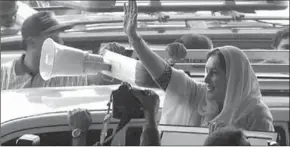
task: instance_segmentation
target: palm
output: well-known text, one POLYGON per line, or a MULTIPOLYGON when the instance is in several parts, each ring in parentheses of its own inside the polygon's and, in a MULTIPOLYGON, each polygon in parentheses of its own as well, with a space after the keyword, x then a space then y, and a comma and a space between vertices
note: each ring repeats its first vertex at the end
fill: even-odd
POLYGON ((124 5, 124 9, 125 13, 124 20, 124 25, 125 33, 130 36, 130 35, 134 35, 132 34, 136 33, 137 24, 137 20, 138 10, 137 5, 135 0, 129 0, 128 4, 129 2, 128 8, 125 3, 124 5))

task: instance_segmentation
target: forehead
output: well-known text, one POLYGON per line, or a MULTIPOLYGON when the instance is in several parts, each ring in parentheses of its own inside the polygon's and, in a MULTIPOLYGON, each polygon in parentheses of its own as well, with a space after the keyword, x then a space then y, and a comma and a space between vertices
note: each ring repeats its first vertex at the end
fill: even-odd
POLYGON ((220 61, 218 57, 218 55, 211 55, 208 59, 206 63, 205 67, 207 70, 214 69, 221 69, 220 65, 220 61))

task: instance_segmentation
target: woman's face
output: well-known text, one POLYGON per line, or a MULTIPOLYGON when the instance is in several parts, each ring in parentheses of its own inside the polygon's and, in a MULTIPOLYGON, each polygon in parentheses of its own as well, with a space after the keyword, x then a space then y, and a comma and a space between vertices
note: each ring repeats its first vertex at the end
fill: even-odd
POLYGON ((205 76, 205 82, 207 85, 207 98, 210 99, 214 99, 218 101, 216 102, 223 104, 223 103, 225 96, 227 85, 226 73, 225 72, 221 66, 220 63, 220 59, 219 61, 218 55, 211 55, 206 63, 205 76))

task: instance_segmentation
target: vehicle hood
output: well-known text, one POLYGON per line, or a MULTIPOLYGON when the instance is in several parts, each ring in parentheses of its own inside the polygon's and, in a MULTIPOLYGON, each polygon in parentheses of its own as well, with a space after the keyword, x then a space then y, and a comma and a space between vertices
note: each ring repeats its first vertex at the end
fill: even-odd
MULTIPOLYGON (((68 111, 77 108, 83 108, 91 110, 107 110, 107 104, 109 100, 111 92, 119 87, 119 85, 109 85, 105 86, 93 86, 71 87, 65 87, 43 88, 32 88, 17 90, 1 90, 1 123, 11 120, 23 117, 41 114, 45 113, 58 112, 68 111)), ((271 108, 289 108, 289 97, 275 97, 267 96, 262 99, 271 108)), ((153 90, 160 96, 161 107, 163 106, 163 102, 165 93, 159 89, 145 88, 153 90)), ((143 89, 145 87, 137 87, 143 89)))
MULTIPOLYGON (((107 86, 103 86, 69 87, 63 87, 41 88, 32 88, 17 90, 1 90, 1 123, 14 119, 28 116, 54 112, 68 111, 77 108, 83 108, 91 110, 107 110, 107 104, 109 101, 110 95, 112 91, 117 89, 120 85, 109 85, 107 86)), ((164 97, 164 92, 158 89, 152 89, 160 95, 160 97, 164 97)), ((142 87, 138 87, 142 89, 142 87)))

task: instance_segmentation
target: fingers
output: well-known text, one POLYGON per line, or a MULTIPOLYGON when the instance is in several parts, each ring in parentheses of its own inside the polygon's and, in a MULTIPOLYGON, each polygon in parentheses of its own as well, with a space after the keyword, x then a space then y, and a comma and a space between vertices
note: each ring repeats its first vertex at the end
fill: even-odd
POLYGON ((214 132, 215 124, 215 122, 211 123, 209 125, 209 133, 210 133, 214 132))
POLYGON ((137 21, 137 14, 134 14, 133 18, 133 22, 134 24, 132 25, 136 26, 137 24, 136 25, 137 21))
POLYGON ((133 7, 132 9, 134 10, 132 10, 134 14, 137 14, 138 13, 138 9, 136 0, 132 0, 133 5, 132 3, 133 7))
POLYGON ((218 123, 215 128, 215 130, 218 130, 224 127, 226 127, 226 124, 224 123, 218 123))
POLYGON ((138 13, 138 9, 136 0, 129 0, 129 12, 130 14, 134 14, 138 13))
POLYGON ((72 112, 70 111, 68 111, 68 122, 71 123, 72 112))
POLYGON ((88 118, 89 117, 90 119, 91 116, 90 112, 87 110, 85 110, 85 112, 88 118))
POLYGON ((89 121, 90 124, 92 122, 92 118, 90 113, 87 109, 86 112, 86 114, 89 121))
POLYGON ((143 91, 135 90, 133 88, 132 93, 133 95, 138 98, 141 103, 145 102, 143 101, 144 95, 142 92, 143 91))
POLYGON ((132 2, 134 1, 130 0, 129 1, 129 13, 132 14, 133 10, 133 6, 132 5, 133 3, 132 2))
POLYGON ((127 6, 125 2, 124 4, 124 8, 123 6, 125 15, 126 17, 127 11, 127 6))
POLYGON ((73 109, 72 111, 68 111, 68 115, 72 118, 78 116, 78 117, 82 116, 91 117, 91 115, 89 111, 90 110, 84 109, 76 108, 78 109, 73 109))
POLYGON ((209 128, 209 133, 212 133, 222 128, 227 126, 225 123, 221 122, 212 122, 214 123, 210 123, 209 128))

